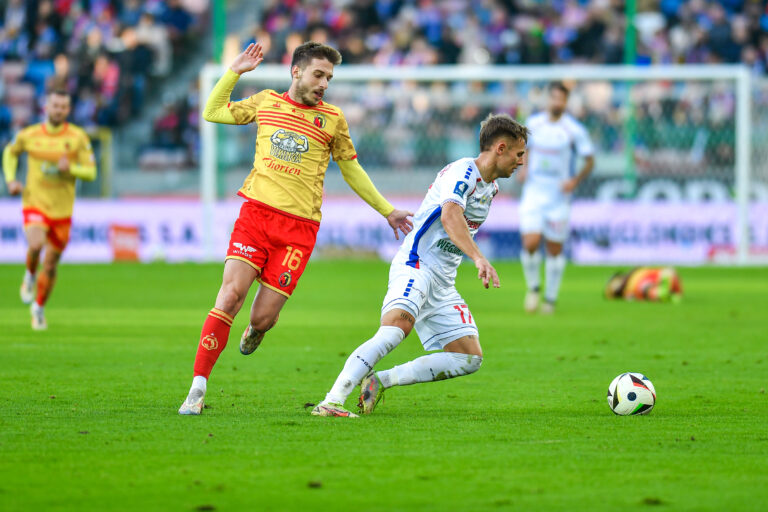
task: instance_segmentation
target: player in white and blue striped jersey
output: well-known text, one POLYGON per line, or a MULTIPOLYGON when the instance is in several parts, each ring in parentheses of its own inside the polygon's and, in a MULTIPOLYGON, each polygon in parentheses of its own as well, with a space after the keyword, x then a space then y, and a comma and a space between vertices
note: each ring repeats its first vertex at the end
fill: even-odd
POLYGON ((522 163, 528 132, 526 128, 506 114, 489 116, 480 126, 480 155, 455 161, 440 171, 414 217, 414 228, 407 236, 391 264, 388 288, 381 311, 381 326, 373 337, 358 347, 348 358, 342 371, 324 400, 313 409, 312 414, 323 416, 356 416, 344 407, 344 402, 355 387, 362 384, 358 407, 363 414, 372 412, 386 389, 394 386, 436 381, 474 373, 481 366, 482 356, 477 326, 469 308, 455 288, 455 275, 464 255, 473 261, 478 271, 478 277, 486 288, 500 286, 498 275, 473 240, 474 234, 487 217, 492 199, 498 192, 497 178, 509 178, 522 163), (414 327, 426 351, 440 350, 384 371, 374 371, 374 366, 406 337, 414 327))
POLYGON ((560 82, 553 82, 549 87, 549 103, 546 111, 531 116, 526 123, 532 134, 528 142, 527 162, 518 177, 524 183, 520 207, 520 228, 522 239, 521 261, 528 289, 523 306, 527 312, 534 312, 539 309, 540 293, 541 239, 545 239, 546 252, 544 301, 541 305, 541 313, 553 313, 566 262, 562 250, 569 231, 570 200, 573 190, 588 176, 594 165, 593 146, 585 127, 565 111, 570 91, 560 82), (584 164, 578 173, 574 173, 576 156, 583 158, 584 164))

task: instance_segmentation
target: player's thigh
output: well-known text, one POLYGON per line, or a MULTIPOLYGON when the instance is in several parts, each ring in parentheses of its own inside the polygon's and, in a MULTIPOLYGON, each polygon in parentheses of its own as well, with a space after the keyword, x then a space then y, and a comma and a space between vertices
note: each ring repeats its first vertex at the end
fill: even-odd
POLYGON ((62 255, 62 251, 55 245, 49 242, 45 247, 45 251, 43 261, 43 268, 48 272, 54 272, 59 262, 62 255))
POLYGON ((455 340, 445 345, 443 351, 450 352, 474 355, 482 357, 483 355, 478 336, 468 335, 455 340))
POLYGON ((547 209, 545 217, 543 233, 544 237, 547 241, 562 245, 567 240, 570 228, 570 205, 564 201, 551 204, 547 209))
POLYGON ((439 288, 435 287, 429 297, 421 316, 416 321, 415 328, 425 350, 444 350, 447 344, 468 336, 479 338, 477 325, 471 311, 454 287, 439 288))
POLYGON ((528 238, 531 243, 541 239, 536 237, 540 237, 544 227, 544 208, 545 204, 543 200, 539 195, 532 193, 523 194, 520 204, 519 211, 520 231, 524 239, 528 238))
POLYGON ((238 312, 253 282, 258 276, 258 271, 251 265, 241 260, 235 259, 229 259, 225 261, 221 287, 216 300, 216 308, 221 310, 233 316, 238 312))
POLYGON ((389 316, 391 311, 404 311, 411 315, 414 319, 418 319, 422 311, 431 287, 431 276, 427 270, 419 269, 403 264, 393 264, 390 269, 387 293, 384 298, 381 311, 382 319, 389 316))
POLYGON ((48 231, 48 227, 43 224, 28 224, 30 225, 25 225, 24 230, 28 246, 33 250, 41 250, 45 244, 48 231))
POLYGON ((522 239, 522 244, 525 249, 529 252, 533 252, 539 249, 541 241, 541 233, 537 232, 533 232, 529 233, 525 233, 521 235, 522 239))

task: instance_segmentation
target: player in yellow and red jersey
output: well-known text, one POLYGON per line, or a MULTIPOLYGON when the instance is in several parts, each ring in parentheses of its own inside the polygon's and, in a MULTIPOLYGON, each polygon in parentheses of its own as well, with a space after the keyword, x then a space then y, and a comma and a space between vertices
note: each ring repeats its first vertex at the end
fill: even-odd
POLYGON ((320 221, 324 178, 331 156, 338 163, 344 178, 354 191, 385 218, 399 239, 398 229, 405 235, 412 229, 411 212, 394 208, 377 190, 358 162, 345 117, 339 108, 322 101, 336 65, 341 62, 341 56, 334 48, 314 42, 306 42, 295 49, 291 65, 292 84, 287 92, 264 90, 242 101, 230 102, 230 95, 240 75, 257 67, 264 58, 260 43, 250 45, 233 62, 210 94, 203 113, 204 120, 227 124, 258 124, 253 168, 238 193, 245 199, 232 233, 224 267, 223 281, 213 308, 204 322, 195 360, 193 381, 189 394, 179 410, 179 414, 201 414, 208 378, 215 363, 227 343, 232 322, 241 307, 254 280, 261 284, 251 307, 250 322, 240 340, 240 353, 250 354, 259 346, 265 334, 276 322, 281 309, 294 290, 313 250, 320 221))
POLYGON ((75 194, 76 178, 91 181, 96 178, 96 167, 89 137, 81 128, 66 122, 71 106, 70 96, 66 91, 56 90, 46 96, 45 110, 46 118, 43 123, 35 124, 23 129, 3 151, 3 170, 9 193, 13 195, 22 194, 23 222, 28 245, 25 274, 20 292, 22 301, 27 304, 31 303, 32 329, 41 330, 47 328, 44 312, 44 306, 54 286, 57 264, 68 242, 75 194), (26 184, 22 185, 16 178, 19 156, 25 151, 28 157, 26 184), (44 246, 45 250, 41 273, 37 274, 38 265, 44 246))

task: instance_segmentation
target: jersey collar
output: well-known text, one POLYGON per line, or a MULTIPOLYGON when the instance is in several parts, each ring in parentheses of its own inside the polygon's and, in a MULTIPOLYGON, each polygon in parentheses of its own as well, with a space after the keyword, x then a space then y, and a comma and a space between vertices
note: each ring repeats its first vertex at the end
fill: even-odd
POLYGON ((47 120, 42 123, 42 128, 43 132, 47 135, 55 136, 63 134, 67 130, 68 126, 68 122, 64 122, 58 129, 49 124, 47 120))
MULTIPOLYGON (((283 99, 284 99, 289 103, 294 106, 305 109, 313 109, 314 107, 297 102, 290 98, 290 97, 287 91, 282 94, 283 99)), ((322 100, 318 102, 317 106, 322 106, 323 104, 322 100)))

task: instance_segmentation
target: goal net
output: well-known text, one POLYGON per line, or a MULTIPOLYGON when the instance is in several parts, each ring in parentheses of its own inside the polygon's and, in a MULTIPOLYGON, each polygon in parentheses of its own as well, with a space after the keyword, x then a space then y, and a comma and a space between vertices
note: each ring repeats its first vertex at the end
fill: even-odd
MULTIPOLYGON (((629 264, 654 263, 702 264, 708 262, 747 263, 764 259, 768 242, 768 151, 758 140, 768 124, 768 84, 755 82, 745 67, 724 65, 656 67, 591 66, 459 67, 392 68, 339 65, 325 99, 344 110, 361 163, 381 191, 397 203, 416 208, 436 173, 448 162, 478 153, 477 137, 481 120, 490 112, 506 112, 521 121, 546 107, 547 85, 552 80, 563 80, 571 89, 569 111, 585 125, 596 147, 595 170, 574 194, 569 255, 578 262, 629 264)), ((219 126, 201 123, 201 198, 210 220, 219 202, 231 197, 251 168, 256 127, 219 126)), ((394 244, 388 237, 386 225, 351 193, 333 163, 327 172, 324 218, 318 240, 318 249, 343 248, 391 254, 394 244)), ((493 258, 517 257, 520 245, 516 204, 521 185, 513 178, 500 183, 502 191, 478 240, 493 258)), ((240 79, 232 98, 243 98, 263 89, 287 90, 291 82, 288 67, 263 65, 240 79)), ((202 104, 223 68, 211 65, 201 72, 201 100, 202 104)), ((220 252, 212 220, 204 230, 209 255, 220 252)))

